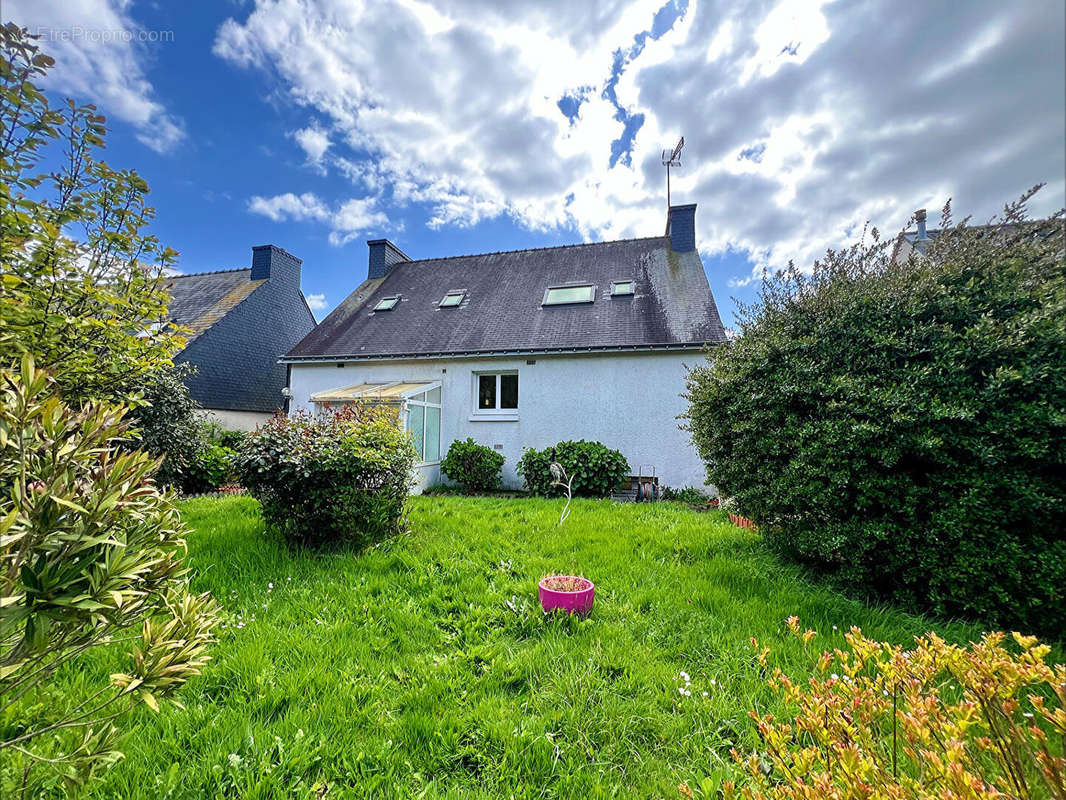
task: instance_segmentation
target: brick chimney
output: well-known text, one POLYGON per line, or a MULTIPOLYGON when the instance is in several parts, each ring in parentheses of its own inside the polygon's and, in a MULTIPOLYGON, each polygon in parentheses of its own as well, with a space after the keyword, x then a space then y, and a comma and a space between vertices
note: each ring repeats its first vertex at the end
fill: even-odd
POLYGON ((695 218, 696 204, 669 206, 668 220, 665 234, 670 238, 671 249, 677 252, 689 252, 696 249, 695 238, 695 218))
POLYGON ((298 288, 300 287, 302 261, 276 245, 269 244, 252 247, 252 253, 251 280, 269 280, 291 284, 298 288))
POLYGON ((377 239, 368 241, 369 251, 369 260, 368 279, 384 278, 391 270, 395 264, 412 260, 387 239, 377 239))

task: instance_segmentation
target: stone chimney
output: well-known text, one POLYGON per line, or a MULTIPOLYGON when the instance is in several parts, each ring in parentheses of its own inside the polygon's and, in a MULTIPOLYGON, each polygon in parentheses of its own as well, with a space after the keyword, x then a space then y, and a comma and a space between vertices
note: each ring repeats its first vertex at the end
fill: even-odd
POLYGON ((666 234, 670 239, 671 249, 677 252, 689 252, 696 249, 695 238, 695 218, 696 204, 669 206, 666 234))
POLYGON ((927 219, 927 214, 926 209, 918 209, 915 213, 915 217, 917 224, 917 239, 923 240, 928 238, 926 221, 927 219))
POLYGON ((394 265, 412 260, 387 239, 377 239, 368 241, 369 251, 369 260, 368 279, 384 278, 391 270, 394 265))
POLYGON ((252 247, 252 253, 251 280, 268 280, 290 284, 298 288, 300 287, 302 261, 276 245, 269 244, 252 247))

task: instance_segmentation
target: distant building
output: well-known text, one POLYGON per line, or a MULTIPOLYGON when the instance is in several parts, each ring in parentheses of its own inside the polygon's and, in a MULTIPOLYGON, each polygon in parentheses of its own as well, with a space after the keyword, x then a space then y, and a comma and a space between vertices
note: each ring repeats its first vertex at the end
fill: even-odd
POLYGON ((171 276, 166 280, 171 297, 170 321, 190 330, 184 350, 175 358, 175 362, 192 364, 197 372, 187 382, 193 398, 202 406, 205 415, 227 429, 250 430, 286 405, 282 392, 287 384, 287 368, 277 360, 316 327, 315 319, 300 289, 302 261, 273 244, 253 247, 251 268, 171 276))
POLYGON ((367 279, 320 324, 281 359, 289 368, 293 408, 313 411, 366 400, 397 406, 419 449, 421 486, 440 482, 439 462, 453 440, 471 438, 505 455, 504 484, 521 486, 515 468, 524 448, 541 448, 568 439, 597 440, 624 453, 634 474, 655 472, 664 485, 705 485, 705 469, 677 418, 684 410, 685 368, 702 360, 704 349, 727 338, 695 243, 695 204, 670 207, 665 235, 639 239, 484 254, 413 260, 386 239, 370 241, 367 279))

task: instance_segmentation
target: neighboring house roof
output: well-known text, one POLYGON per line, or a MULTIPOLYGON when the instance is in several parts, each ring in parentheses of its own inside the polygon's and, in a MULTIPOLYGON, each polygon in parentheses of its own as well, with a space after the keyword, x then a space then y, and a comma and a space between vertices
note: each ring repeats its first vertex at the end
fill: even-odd
POLYGON ((230 270, 170 276, 167 281, 167 288, 171 296, 169 321, 191 331, 186 335, 188 345, 231 311, 267 280, 250 280, 251 269, 230 270))
POLYGON ((669 236, 627 240, 399 262, 389 266, 386 276, 367 280, 281 360, 288 363, 310 360, 384 359, 488 354, 639 349, 693 349, 727 339, 695 245, 683 253, 673 250, 669 236), (543 306, 546 288, 567 284, 593 284, 595 302, 543 306), (612 281, 635 281, 633 296, 611 297, 612 281), (445 293, 464 292, 460 306, 440 308, 445 293), (381 299, 399 295, 400 301, 389 311, 373 311, 381 299))
POLYGON ((277 360, 312 330, 316 321, 300 289, 302 261, 273 244, 252 247, 252 268, 169 276, 165 282, 171 297, 169 321, 188 330, 184 349, 174 359, 195 366, 196 371, 185 380, 193 398, 206 409, 272 412, 284 406, 282 391, 287 384, 287 369, 277 360))

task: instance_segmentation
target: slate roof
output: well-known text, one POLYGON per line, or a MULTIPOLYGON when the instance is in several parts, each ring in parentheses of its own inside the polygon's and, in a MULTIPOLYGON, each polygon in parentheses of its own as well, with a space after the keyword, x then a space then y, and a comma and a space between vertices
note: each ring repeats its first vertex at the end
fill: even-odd
POLYGON ((282 360, 289 363, 310 360, 430 357, 503 353, 668 348, 693 348, 726 340, 724 329, 697 251, 678 253, 670 249, 670 238, 657 237, 401 262, 383 278, 365 281, 282 360), (546 288, 567 283, 590 283, 597 287, 594 303, 542 307, 546 288), (631 279, 637 283, 634 297, 611 297, 611 282, 631 279), (446 292, 465 291, 461 306, 441 309, 438 304, 446 292), (372 311, 381 298, 397 295, 402 298, 392 311, 372 311))
POLYGON ((267 280, 250 281, 251 269, 236 269, 223 271, 176 275, 168 278, 167 288, 171 296, 170 311, 170 321, 192 331, 186 334, 187 346, 238 305, 267 280))

